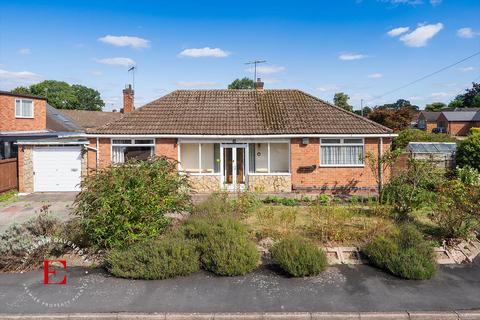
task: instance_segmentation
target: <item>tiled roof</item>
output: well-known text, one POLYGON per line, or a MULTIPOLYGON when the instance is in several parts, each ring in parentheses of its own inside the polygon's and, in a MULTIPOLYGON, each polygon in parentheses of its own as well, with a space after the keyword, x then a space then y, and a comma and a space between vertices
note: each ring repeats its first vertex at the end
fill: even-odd
POLYGON ((438 118, 440 116, 441 112, 423 111, 422 110, 420 114, 424 117, 426 121, 433 122, 435 122, 438 118))
POLYGON ((461 112, 457 111, 444 111, 446 112, 442 112, 442 113, 448 121, 463 121, 467 122, 474 121, 480 121, 480 111, 463 111, 461 112))
POLYGON ((116 112, 91 111, 85 110, 56 109, 56 110, 69 118, 75 122, 75 124, 85 129, 93 128, 102 126, 120 119, 123 115, 122 113, 116 112))
POLYGON ((267 90, 263 91, 249 90, 177 90, 140 108, 116 121, 98 128, 88 130, 89 133, 108 134, 180 134, 203 135, 255 135, 278 134, 378 134, 391 133, 391 130, 381 125, 344 110, 298 90, 267 90))

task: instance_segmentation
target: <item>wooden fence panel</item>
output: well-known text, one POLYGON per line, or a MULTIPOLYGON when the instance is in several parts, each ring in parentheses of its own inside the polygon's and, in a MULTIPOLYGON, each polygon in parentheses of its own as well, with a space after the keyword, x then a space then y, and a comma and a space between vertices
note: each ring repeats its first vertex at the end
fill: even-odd
POLYGON ((13 189, 18 189, 18 183, 17 162, 17 158, 8 159, 0 160, 0 193, 13 189))

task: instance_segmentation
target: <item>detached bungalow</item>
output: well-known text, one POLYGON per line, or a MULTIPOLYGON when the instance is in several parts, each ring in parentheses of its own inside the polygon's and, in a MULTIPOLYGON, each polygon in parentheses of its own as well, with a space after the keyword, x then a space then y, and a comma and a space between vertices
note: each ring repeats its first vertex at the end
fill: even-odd
POLYGON ((264 90, 262 82, 258 81, 254 90, 177 90, 134 111, 133 102, 133 91, 130 86, 124 90, 124 116, 118 120, 94 129, 86 130, 89 141, 87 156, 88 169, 92 171, 134 158, 145 159, 153 155, 169 157, 179 162, 179 170, 189 175, 193 187, 199 192, 211 192, 217 190, 256 190, 262 192, 282 192, 301 191, 324 192, 368 192, 376 190, 376 183, 370 168, 365 165, 365 154, 370 151, 377 156, 389 149, 393 135, 391 130, 376 123, 339 108, 299 90, 264 90))

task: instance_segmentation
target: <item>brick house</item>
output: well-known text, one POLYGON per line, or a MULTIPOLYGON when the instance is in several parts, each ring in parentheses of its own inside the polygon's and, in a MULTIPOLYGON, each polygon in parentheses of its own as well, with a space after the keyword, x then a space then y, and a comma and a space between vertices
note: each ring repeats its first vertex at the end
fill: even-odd
POLYGON ((417 125, 418 129, 424 130, 427 132, 431 133, 433 129, 437 127, 437 122, 439 115, 440 117, 441 112, 423 111, 425 110, 421 111, 418 117, 418 120, 417 125))
POLYGON ((391 130, 367 119, 346 111, 299 90, 263 90, 263 83, 258 81, 254 90, 178 90, 134 110, 133 105, 134 93, 130 87, 124 90, 124 104, 125 114, 120 120, 86 131, 89 142, 87 154, 88 170, 93 171, 132 159, 146 159, 151 156, 166 156, 179 162, 179 170, 188 175, 194 189, 199 192, 211 192, 217 190, 256 190, 262 192, 289 192, 294 191, 362 193, 377 190, 374 175, 365 163, 365 154, 370 152, 377 156, 389 149, 393 135, 391 130))
POLYGON ((472 127, 480 127, 480 110, 474 110, 470 109, 467 111, 442 111, 437 120, 437 127, 445 129, 445 132, 453 136, 467 136, 469 132, 472 127))

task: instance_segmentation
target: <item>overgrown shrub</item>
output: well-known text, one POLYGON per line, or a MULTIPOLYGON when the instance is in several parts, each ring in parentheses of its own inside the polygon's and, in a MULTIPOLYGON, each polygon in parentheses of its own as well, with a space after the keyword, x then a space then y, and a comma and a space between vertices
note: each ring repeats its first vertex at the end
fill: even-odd
POLYGON ((398 136, 393 139, 392 144, 392 148, 395 150, 399 149, 402 150, 407 146, 409 142, 456 142, 455 138, 454 138, 447 134, 437 134, 417 129, 406 129, 398 132, 398 136))
POLYGON ((113 249, 108 252, 105 259, 105 264, 108 271, 115 276, 124 278, 139 279, 163 279, 172 278, 178 276, 184 276, 199 270, 199 256, 195 249, 194 245, 182 237, 168 236, 161 240, 148 240, 144 242, 139 242, 129 247, 113 249))
POLYGON ((456 154, 456 164, 461 167, 468 166, 475 169, 480 170, 480 134, 472 134, 460 143, 457 149, 456 154))
POLYGON ((122 164, 112 166, 86 178, 82 186, 82 191, 76 199, 76 213, 81 219, 82 225, 85 231, 90 237, 93 244, 101 248, 108 248, 129 245, 137 241, 145 239, 153 239, 163 232, 170 220, 164 214, 183 211, 188 208, 190 202, 187 177, 177 172, 177 163, 166 158, 153 158, 147 161, 128 161, 122 164))
POLYGON ((297 215, 298 215, 298 208, 290 206, 265 206, 256 211, 256 218, 257 222, 255 227, 259 229, 256 236, 260 238, 270 237, 275 238, 284 237, 293 232, 295 232, 297 215))
POLYGON ((469 166, 462 167, 464 168, 457 167, 456 171, 456 175, 459 180, 463 183, 467 185, 469 185, 480 186, 480 171, 474 168, 469 167, 469 166))
POLYGON ((404 225, 397 231, 387 235, 380 236, 363 248, 363 252, 376 267, 383 269, 401 278, 419 280, 432 278, 436 272, 436 264, 433 246, 423 238, 422 234, 414 227, 410 225, 404 225))
POLYGON ((249 239, 247 231, 239 222, 232 218, 222 218, 212 219, 210 216, 202 217, 197 216, 190 219, 186 222, 182 228, 184 233, 187 238, 195 241, 200 254, 201 265, 205 269, 218 275, 229 276, 243 275, 255 269, 259 261, 259 253, 254 243, 249 239))
POLYGON ((436 192, 439 187, 445 180, 444 172, 433 164, 425 161, 421 161, 413 159, 409 159, 407 163, 407 168, 394 175, 382 191, 382 201, 392 205, 397 215, 400 220, 407 220, 412 218, 411 214, 414 210, 434 204, 436 200, 436 192))
MULTIPOLYGON (((471 235, 473 230, 479 225, 480 213, 480 188, 477 181, 471 181, 477 184, 470 184, 461 182, 460 180, 454 179, 445 184, 439 191, 439 195, 437 203, 430 217, 441 229, 444 237, 451 238, 461 238, 468 239, 471 235)), ((465 180, 470 181, 470 179, 465 180)))
POLYGON ((314 276, 319 274, 324 271, 328 264, 325 252, 306 239, 295 236, 288 237, 275 244, 271 249, 272 257, 275 263, 279 265, 283 270, 292 276, 297 277, 314 276))
POLYGON ((49 244, 38 246, 37 244, 41 241, 56 235, 60 228, 60 224, 58 220, 43 212, 42 214, 21 224, 13 224, 0 235, 0 270, 5 271, 20 271, 33 269, 38 266, 49 253, 54 249, 54 245, 49 244))
POLYGON ((202 215, 219 216, 245 217, 251 214, 261 205, 261 201, 256 193, 248 191, 245 192, 241 192, 236 195, 235 199, 230 198, 231 194, 227 192, 214 192, 204 201, 200 203, 193 208, 193 215, 202 215))

